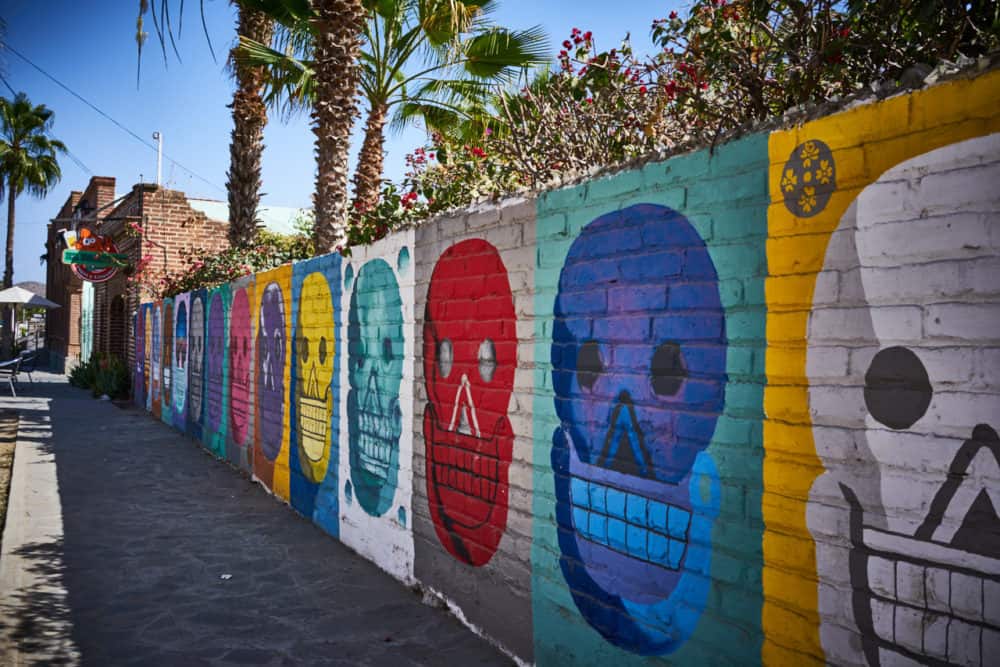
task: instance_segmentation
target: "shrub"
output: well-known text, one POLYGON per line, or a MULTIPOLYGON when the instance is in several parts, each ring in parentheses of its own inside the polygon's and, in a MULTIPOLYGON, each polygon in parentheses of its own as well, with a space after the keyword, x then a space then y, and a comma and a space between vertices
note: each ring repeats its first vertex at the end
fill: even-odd
POLYGON ((115 355, 95 354, 91 360, 81 363, 71 371, 69 378, 70 384, 77 387, 90 390, 95 397, 106 395, 113 399, 127 399, 130 394, 130 374, 126 363, 115 355))

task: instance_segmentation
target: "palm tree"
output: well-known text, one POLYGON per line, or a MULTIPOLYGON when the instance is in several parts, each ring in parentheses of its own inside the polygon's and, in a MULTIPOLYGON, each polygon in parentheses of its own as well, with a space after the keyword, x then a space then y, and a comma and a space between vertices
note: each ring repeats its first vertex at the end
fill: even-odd
MULTIPOLYGON (((387 123, 395 130, 421 119, 427 129, 450 134, 484 108, 492 85, 508 79, 527 67, 547 61, 547 47, 540 27, 514 32, 491 24, 489 16, 497 1, 493 0, 364 0, 369 16, 364 24, 359 85, 368 106, 364 138, 355 175, 355 209, 368 210, 378 203, 383 165, 383 144, 387 123)), ((287 109, 302 106, 317 98, 318 73, 314 56, 315 28, 309 20, 282 23, 292 37, 285 40, 285 51, 243 38, 236 57, 250 63, 267 66, 270 71, 268 99, 273 104, 285 104, 287 109)))
MULTIPOLYGON (((257 211, 260 203, 261 173, 261 161, 264 147, 263 132, 268 120, 266 107, 262 98, 262 89, 265 73, 264 69, 233 60, 233 64, 237 85, 231 106, 234 125, 230 145, 230 168, 227 174, 227 188, 229 207, 229 227, 228 234, 230 245, 234 247, 246 246, 252 242, 257 227, 257 211)), ((265 14, 234 2, 238 8, 238 35, 267 44, 271 39, 274 27, 273 20, 265 14)))
MULTIPOLYGON (((237 0, 241 12, 254 11, 284 25, 310 23, 315 36, 315 93, 312 112, 317 158, 314 239, 317 254, 335 250, 338 230, 346 221, 348 205, 347 195, 350 134, 356 114, 356 96, 360 40, 366 12, 360 0, 237 0)), ((143 15, 150 10, 165 59, 167 41, 174 47, 174 35, 169 12, 171 0, 160 0, 158 15, 156 1, 140 0, 136 39, 140 57, 146 34, 143 30, 143 15)), ((230 173, 231 193, 236 188, 238 200, 242 198, 242 193, 259 190, 259 171, 238 169, 233 165, 230 173)), ((175 16, 182 20, 184 1, 179 0, 175 16)), ((207 39, 208 32, 204 17, 204 0, 201 0, 202 24, 207 39)), ((177 31, 179 36, 182 24, 178 20, 177 31)), ((248 132, 245 136, 252 142, 252 135, 248 132)), ((262 42, 269 41, 261 33, 262 42)))
POLYGON ((335 250, 348 213, 348 185, 350 136, 357 110, 356 92, 359 79, 360 36, 365 22, 366 11, 361 0, 314 0, 315 18, 312 23, 315 39, 315 96, 312 107, 313 131, 316 137, 317 173, 315 196, 314 244, 317 255, 335 250))
MULTIPOLYGON (((8 207, 6 250, 3 287, 8 289, 13 283, 15 212, 15 200, 23 191, 35 197, 44 197, 60 179, 61 173, 56 154, 67 151, 65 145, 60 141, 49 136, 54 119, 54 113, 43 105, 32 105, 25 93, 18 93, 13 100, 0 97, 0 200, 6 195, 8 207)), ((9 353, 12 330, 12 308, 8 308, 5 318, 5 344, 9 353)))

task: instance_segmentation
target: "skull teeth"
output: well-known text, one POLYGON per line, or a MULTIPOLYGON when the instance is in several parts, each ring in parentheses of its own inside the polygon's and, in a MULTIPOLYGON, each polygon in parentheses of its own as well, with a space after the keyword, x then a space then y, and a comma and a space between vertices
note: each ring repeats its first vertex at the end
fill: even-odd
POLYGON ((680 569, 686 551, 691 514, 689 510, 598 483, 575 477, 571 479, 571 493, 573 508, 573 524, 578 536, 629 556, 672 570, 680 569))
POLYGON ((299 418, 302 440, 302 447, 309 459, 313 461, 319 461, 322 457, 325 450, 329 425, 329 413, 326 401, 302 396, 299 402, 299 418))
MULTIPOLYGON (((874 630, 879 639, 880 653, 891 653, 897 660, 899 652, 923 655, 927 654, 950 663, 980 665, 988 664, 989 658, 977 642, 943 642, 936 636, 945 626, 952 637, 977 637, 1000 631, 995 621, 989 620, 989 596, 960 594, 957 590, 990 590, 996 579, 977 575, 968 570, 958 571, 951 568, 949 546, 940 550, 947 557, 935 560, 924 557, 928 546, 933 547, 937 544, 865 527, 865 542, 870 551, 866 565, 867 583, 874 630), (886 550, 889 545, 904 547, 900 552, 886 550), (905 622, 909 618, 920 622, 905 622)), ((882 660, 887 664, 892 661, 886 656, 882 660)))
POLYGON ((357 440, 357 450, 362 467, 371 474, 381 479, 387 479, 391 463, 391 458, 394 448, 392 444, 394 440, 394 435, 390 419, 383 416, 374 415, 362 411, 359 415, 359 436, 357 440))
POLYGON ((460 447, 434 444, 434 479, 437 484, 449 488, 467 495, 476 497, 490 503, 494 502, 497 495, 499 458, 474 453, 460 447))

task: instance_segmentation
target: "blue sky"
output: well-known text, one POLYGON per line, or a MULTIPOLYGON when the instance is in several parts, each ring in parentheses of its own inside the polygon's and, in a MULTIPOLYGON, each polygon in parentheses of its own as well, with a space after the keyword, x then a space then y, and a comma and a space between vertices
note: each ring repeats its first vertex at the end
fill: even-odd
MULTIPOLYGON (((182 35, 178 44, 183 63, 170 54, 166 68, 149 14, 145 19, 150 36, 143 51, 141 85, 136 89, 135 22, 138 2, 59 0, 2 0, 0 14, 7 23, 7 42, 43 69, 151 143, 154 130, 164 134, 164 153, 199 176, 193 176, 165 158, 163 169, 164 185, 198 196, 224 200, 231 118, 228 105, 234 85, 224 67, 225 54, 235 39, 235 9, 225 0, 204 0, 208 28, 219 62, 212 61, 197 12, 198 0, 187 0, 182 35)), ((0 67, 13 88, 55 111, 54 136, 64 141, 74 156, 94 175, 115 176, 119 192, 126 192, 135 182, 155 180, 156 154, 8 51, 0 51, 0 67)), ((629 31, 637 49, 646 50, 650 22, 679 5, 675 2, 584 0, 500 0, 495 21, 515 29, 540 24, 548 33, 553 55, 573 27, 592 30, 601 48, 613 46, 629 31)), ((266 131, 263 164, 263 202, 277 206, 310 206, 314 180, 313 137, 305 114, 285 123, 275 116, 266 131)), ((45 280, 45 268, 37 259, 44 251, 45 226, 73 190, 83 190, 91 175, 68 158, 62 159, 63 180, 42 201, 23 195, 17 199, 14 280, 45 280)), ((401 178, 405 154, 423 142, 423 132, 415 128, 387 140, 386 177, 401 178)), ((3 230, 6 226, 6 202, 0 207, 3 230)), ((0 95, 9 96, 9 90, 0 84, 0 95)))

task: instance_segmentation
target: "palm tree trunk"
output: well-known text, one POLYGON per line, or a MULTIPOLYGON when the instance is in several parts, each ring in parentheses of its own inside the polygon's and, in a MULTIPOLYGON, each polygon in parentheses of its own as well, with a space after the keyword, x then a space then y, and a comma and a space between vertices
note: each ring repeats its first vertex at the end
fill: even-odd
MULTIPOLYGON (((231 246, 246 246, 252 242, 256 228, 256 216, 260 200, 261 176, 261 160, 264 147, 263 132, 267 122, 267 111, 261 95, 265 73, 264 68, 239 64, 233 59, 237 85, 231 106, 234 125, 230 146, 231 160, 227 184, 229 207, 229 241, 231 246)), ((274 27, 273 21, 262 13, 235 4, 239 7, 238 34, 264 44, 270 43, 274 27)))
POLYGON ((381 188, 381 180, 384 158, 383 146, 384 140, 384 128, 387 122, 388 108, 384 105, 373 105, 366 120, 365 136, 358 160, 358 164, 355 173, 355 191, 354 208, 359 211, 368 211, 375 208, 378 204, 381 188))
POLYGON ((8 211, 5 266, 3 280, 3 288, 6 289, 12 286, 13 272, 14 246, 15 216, 15 200, 18 193, 12 178, 10 180, 7 191, 8 197, 8 211))
MULTIPOLYGON (((15 202, 18 192, 12 177, 7 187, 8 205, 8 212, 6 246, 5 264, 3 280, 3 288, 6 289, 12 286, 13 274, 14 246, 15 216, 15 202)), ((4 305, 3 310, 3 332, 0 348, 3 358, 9 358, 13 352, 13 324, 14 305, 4 305)))
POLYGON ((357 62, 365 12, 361 0, 313 0, 316 13, 315 75, 316 79, 316 97, 312 113, 313 131, 316 137, 317 163, 314 239, 316 254, 322 254, 335 250, 347 218, 350 133, 356 116, 357 93, 360 71, 357 62))

